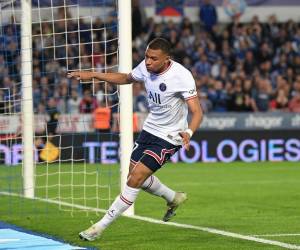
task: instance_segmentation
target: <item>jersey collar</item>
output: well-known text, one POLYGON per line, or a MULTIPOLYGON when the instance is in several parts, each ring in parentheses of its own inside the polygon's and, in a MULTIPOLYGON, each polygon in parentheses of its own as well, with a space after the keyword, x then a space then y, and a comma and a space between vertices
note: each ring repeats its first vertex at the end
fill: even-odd
POLYGON ((157 74, 155 73, 153 73, 153 75, 160 76, 166 73, 171 67, 173 63, 172 59, 171 61, 170 59, 170 63, 168 67, 162 72, 157 74))

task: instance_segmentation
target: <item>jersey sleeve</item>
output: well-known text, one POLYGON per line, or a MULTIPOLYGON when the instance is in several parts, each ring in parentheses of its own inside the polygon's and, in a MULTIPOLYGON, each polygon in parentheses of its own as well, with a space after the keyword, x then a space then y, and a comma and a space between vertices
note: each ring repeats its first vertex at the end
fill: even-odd
POLYGON ((197 93, 195 81, 191 73, 189 71, 184 74, 182 74, 181 79, 181 83, 182 87, 180 89, 180 93, 182 97, 186 100, 188 100, 197 97, 197 93))
POLYGON ((140 63, 140 64, 135 67, 130 73, 131 77, 136 81, 141 82, 139 81, 144 81, 143 67, 145 63, 144 60, 140 63))

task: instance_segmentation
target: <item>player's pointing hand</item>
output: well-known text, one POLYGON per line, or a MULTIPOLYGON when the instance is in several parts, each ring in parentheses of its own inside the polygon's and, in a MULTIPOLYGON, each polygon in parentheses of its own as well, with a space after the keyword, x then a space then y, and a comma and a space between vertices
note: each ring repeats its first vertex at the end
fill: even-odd
POLYGON ((91 80, 89 79, 93 78, 93 72, 81 71, 75 71, 73 72, 69 72, 67 75, 68 78, 72 78, 73 77, 77 79, 78 80, 91 80))

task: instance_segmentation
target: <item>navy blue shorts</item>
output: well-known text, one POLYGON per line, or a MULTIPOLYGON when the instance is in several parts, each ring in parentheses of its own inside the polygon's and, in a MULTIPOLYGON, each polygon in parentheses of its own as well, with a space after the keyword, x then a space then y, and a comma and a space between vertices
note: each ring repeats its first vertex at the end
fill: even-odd
POLYGON ((134 166, 139 162, 141 162, 149 168, 154 172, 158 170, 166 162, 170 159, 172 155, 176 153, 182 146, 177 146, 172 144, 167 141, 160 138, 144 130, 142 130, 138 138, 135 143, 134 149, 131 155, 131 162, 134 166))

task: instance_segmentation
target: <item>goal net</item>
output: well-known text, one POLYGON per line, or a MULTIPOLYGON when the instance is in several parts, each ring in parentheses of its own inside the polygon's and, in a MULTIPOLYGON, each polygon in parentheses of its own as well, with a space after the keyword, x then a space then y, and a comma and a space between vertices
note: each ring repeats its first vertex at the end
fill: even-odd
POLYGON ((8 199, 9 195, 22 196, 43 200, 58 204, 60 209, 74 212, 83 210, 87 211, 91 208, 106 209, 120 190, 119 145, 120 125, 119 127, 120 93, 119 88, 95 80, 83 82, 67 78, 67 72, 82 70, 101 72, 116 72, 119 68, 119 56, 118 9, 117 0, 70 0, 58 1, 34 0, 31 7, 32 19, 31 30, 26 33, 24 26, 27 21, 22 14, 24 1, 0 1, 1 10, 0 19, 0 144, 0 199, 8 199), (32 127, 33 138, 29 139, 32 127), (33 168, 29 165, 33 157, 33 168))

